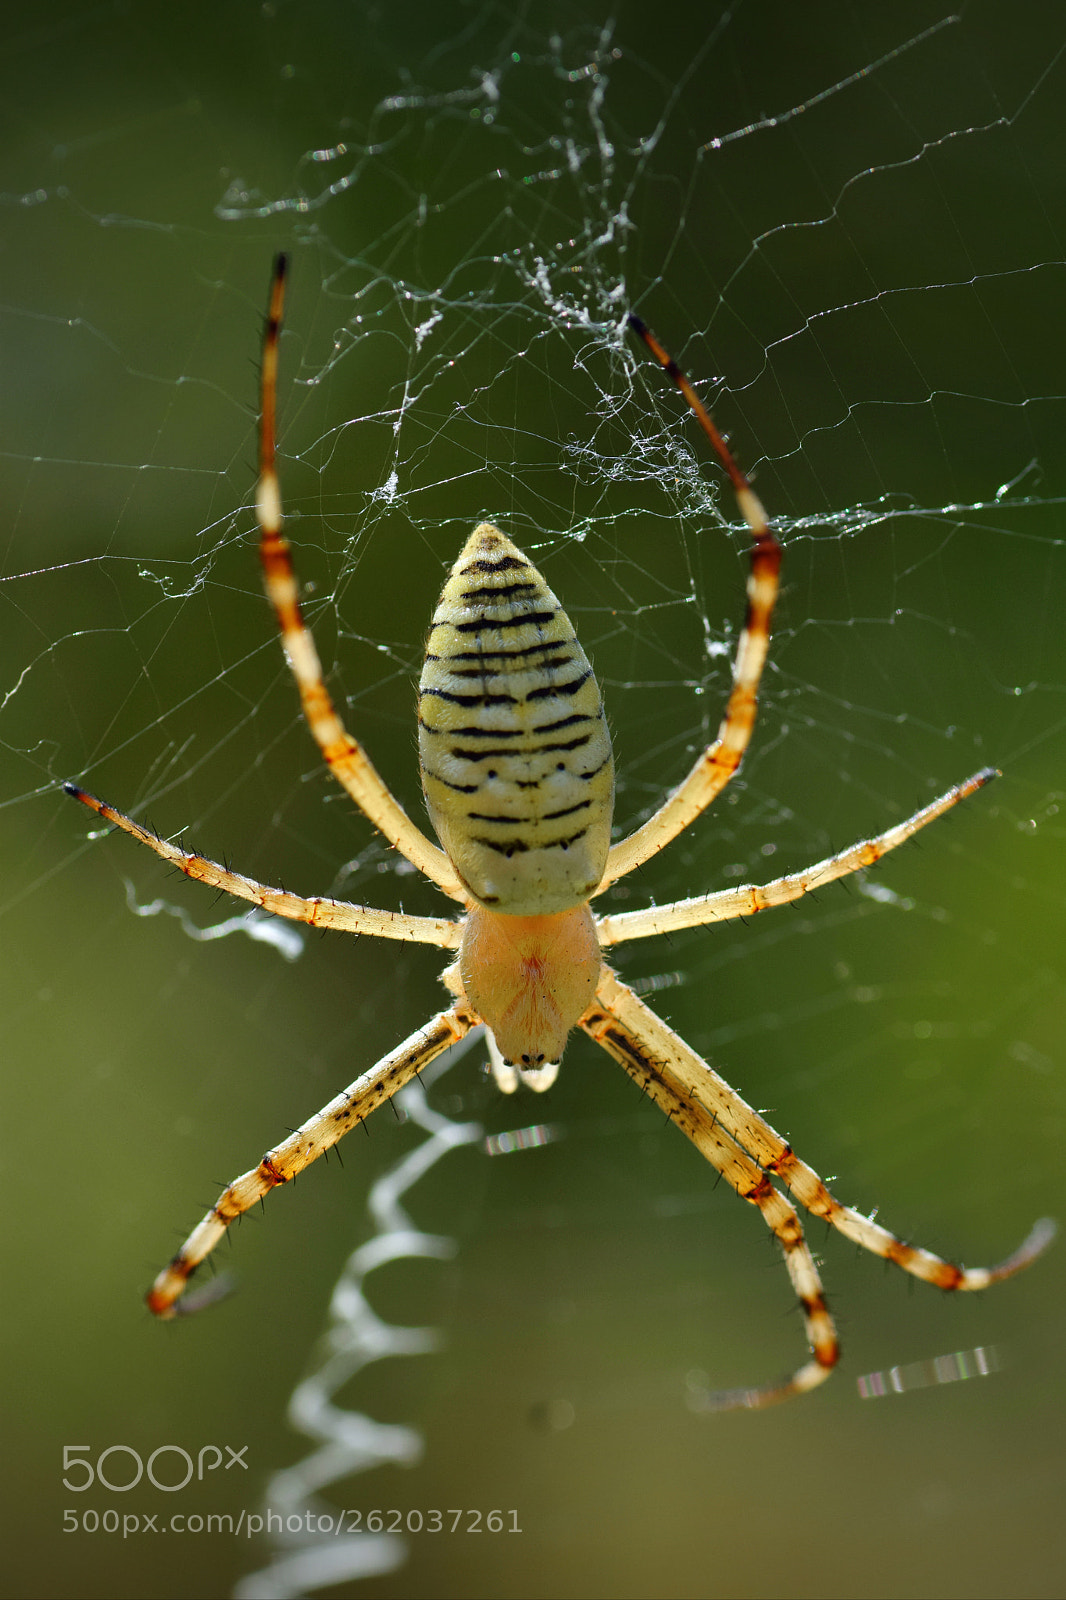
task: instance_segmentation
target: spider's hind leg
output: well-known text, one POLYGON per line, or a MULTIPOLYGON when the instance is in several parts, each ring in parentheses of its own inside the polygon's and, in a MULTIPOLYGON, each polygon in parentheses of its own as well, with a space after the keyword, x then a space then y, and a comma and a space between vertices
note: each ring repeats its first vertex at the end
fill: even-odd
POLYGON ((680 784, 648 820, 625 839, 612 846, 598 892, 635 869, 688 827, 713 801, 735 774, 750 742, 756 718, 758 691, 769 648, 771 620, 778 593, 782 552, 762 504, 688 378, 639 317, 631 314, 628 322, 680 390, 730 478, 739 509, 752 535, 746 614, 735 657, 732 687, 718 734, 680 784))
POLYGON ((259 475, 255 507, 260 528, 260 559, 266 592, 274 610, 285 652, 298 689, 306 723, 332 773, 367 818, 407 860, 452 898, 464 903, 466 894, 450 860, 408 817, 374 767, 361 744, 345 728, 325 682, 315 643, 303 617, 290 545, 283 532, 282 500, 276 465, 276 416, 278 357, 287 268, 285 255, 275 259, 262 351, 260 402, 259 475))

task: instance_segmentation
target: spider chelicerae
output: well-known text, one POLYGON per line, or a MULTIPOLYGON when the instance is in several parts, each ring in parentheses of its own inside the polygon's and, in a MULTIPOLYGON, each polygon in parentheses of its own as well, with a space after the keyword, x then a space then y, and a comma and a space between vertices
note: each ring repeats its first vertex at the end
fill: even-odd
POLYGON ((66 791, 189 876, 274 914, 315 926, 433 945, 459 954, 441 975, 454 1000, 231 1184, 155 1280, 146 1303, 161 1318, 177 1314, 187 1282, 236 1218, 339 1141, 444 1050, 484 1022, 493 1073, 501 1091, 550 1088, 569 1032, 578 1026, 615 1058, 741 1196, 758 1208, 781 1248, 805 1321, 810 1358, 782 1381, 713 1395, 716 1408, 764 1406, 816 1387, 839 1361, 839 1340, 792 1197, 856 1243, 944 1290, 978 1290, 1018 1272, 1047 1247, 1055 1226, 1043 1219, 1014 1254, 993 1268, 965 1269, 900 1240, 872 1219, 840 1203, 778 1133, 613 973, 602 953, 615 944, 755 913, 785 903, 872 864, 997 776, 987 767, 894 827, 795 874, 646 909, 597 917, 589 901, 663 848, 707 808, 735 774, 751 738, 782 554, 762 506, 690 382, 636 315, 628 323, 680 390, 727 473, 753 540, 745 622, 736 653, 732 688, 717 737, 652 817, 621 843, 610 844, 614 788, 611 747, 598 685, 568 619, 542 577, 506 535, 487 522, 475 528, 450 572, 431 625, 418 694, 420 763, 427 808, 442 850, 409 819, 337 714, 301 612, 275 468, 276 382, 287 260, 276 260, 262 356, 258 513, 262 570, 308 725, 331 771, 370 821, 406 859, 464 909, 454 918, 412 916, 270 888, 166 841, 71 783, 66 791))

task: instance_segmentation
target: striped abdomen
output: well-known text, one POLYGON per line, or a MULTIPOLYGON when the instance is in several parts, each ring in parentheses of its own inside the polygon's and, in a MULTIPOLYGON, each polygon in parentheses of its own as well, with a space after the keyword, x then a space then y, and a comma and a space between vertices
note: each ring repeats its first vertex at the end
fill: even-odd
POLYGON ((430 816, 442 845, 475 900, 501 913, 526 916, 550 914, 580 905, 598 886, 607 857, 613 808, 613 760, 599 688, 567 616, 539 573, 507 537, 485 522, 474 530, 446 582, 430 631, 419 690, 419 743, 423 785, 430 816))

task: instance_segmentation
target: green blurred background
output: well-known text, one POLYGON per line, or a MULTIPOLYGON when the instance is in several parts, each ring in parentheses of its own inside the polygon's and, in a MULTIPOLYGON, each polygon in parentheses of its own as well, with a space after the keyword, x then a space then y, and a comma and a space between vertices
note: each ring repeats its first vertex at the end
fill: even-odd
MULTIPOLYGON (((320 772, 262 600, 254 552, 255 359, 272 251, 294 255, 281 384, 283 485, 315 632, 339 702, 406 806, 420 816, 412 708, 426 619, 466 529, 492 515, 536 558, 571 613, 606 690, 620 767, 618 823, 637 822, 717 726, 742 605, 746 541, 678 396, 617 329, 633 304, 699 379, 786 539, 785 583, 755 748, 717 812, 610 898, 620 908, 791 871, 897 819, 986 762, 1005 777, 877 873, 881 898, 842 887, 776 916, 620 950, 619 969, 853 1201, 905 1236, 976 1264, 1001 1258, 1040 1214, 1056 1212, 1063 1100, 1064 275, 1062 6, 790 4, 605 9, 309 3, 53 6, 5 36, 0 408, 5 545, 0 580, 0 970, 6 1065, 5 1592, 49 1596, 219 1596, 271 1558, 269 1545, 223 1536, 62 1533, 64 1510, 159 1514, 258 1511, 269 1475, 309 1452, 284 1419, 292 1387, 317 1364, 333 1281, 369 1232, 367 1190, 422 1138, 388 1114, 241 1229, 231 1256, 241 1293, 189 1324, 153 1326, 137 1295, 222 1184, 437 1009, 439 958, 427 949, 313 938, 297 962, 241 937, 196 943, 176 917, 134 915, 160 898, 204 929, 231 914, 124 839, 98 840, 56 785, 69 776, 241 869, 296 889, 433 913, 440 903, 384 850, 320 772), (65 1490, 63 1447, 247 1446, 248 1467, 173 1495, 65 1490)), ((845 1344, 845 1367, 818 1395, 770 1414, 706 1417, 685 1405, 694 1388, 769 1380, 803 1353, 786 1275, 761 1226, 589 1042, 576 1038, 549 1099, 502 1101, 469 1055, 433 1091, 439 1108, 496 1134, 543 1119, 556 1137, 503 1161, 476 1144, 447 1156, 406 1198, 419 1226, 457 1241, 453 1259, 385 1267, 366 1287, 383 1319, 439 1329, 438 1351, 367 1368, 342 1403, 423 1435, 421 1462, 349 1476, 325 1493, 336 1508, 517 1507, 524 1533, 412 1537, 404 1567, 333 1592, 391 1595, 1058 1595, 1062 1587, 1064 1250, 985 1297, 944 1298, 812 1228, 845 1344), (859 1375, 979 1346, 999 1351, 995 1376, 863 1402, 859 1375)))

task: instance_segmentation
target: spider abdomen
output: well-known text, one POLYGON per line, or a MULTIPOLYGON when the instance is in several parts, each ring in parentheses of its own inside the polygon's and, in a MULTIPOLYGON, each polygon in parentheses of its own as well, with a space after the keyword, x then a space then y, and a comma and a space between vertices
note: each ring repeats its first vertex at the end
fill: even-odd
POLYGON ((508 915, 544 915, 566 910, 588 899, 601 879, 608 849, 613 806, 613 759, 599 687, 564 610, 539 573, 510 540, 489 523, 476 527, 446 582, 432 623, 419 689, 419 744, 423 786, 431 819, 443 847, 476 901, 508 915))

